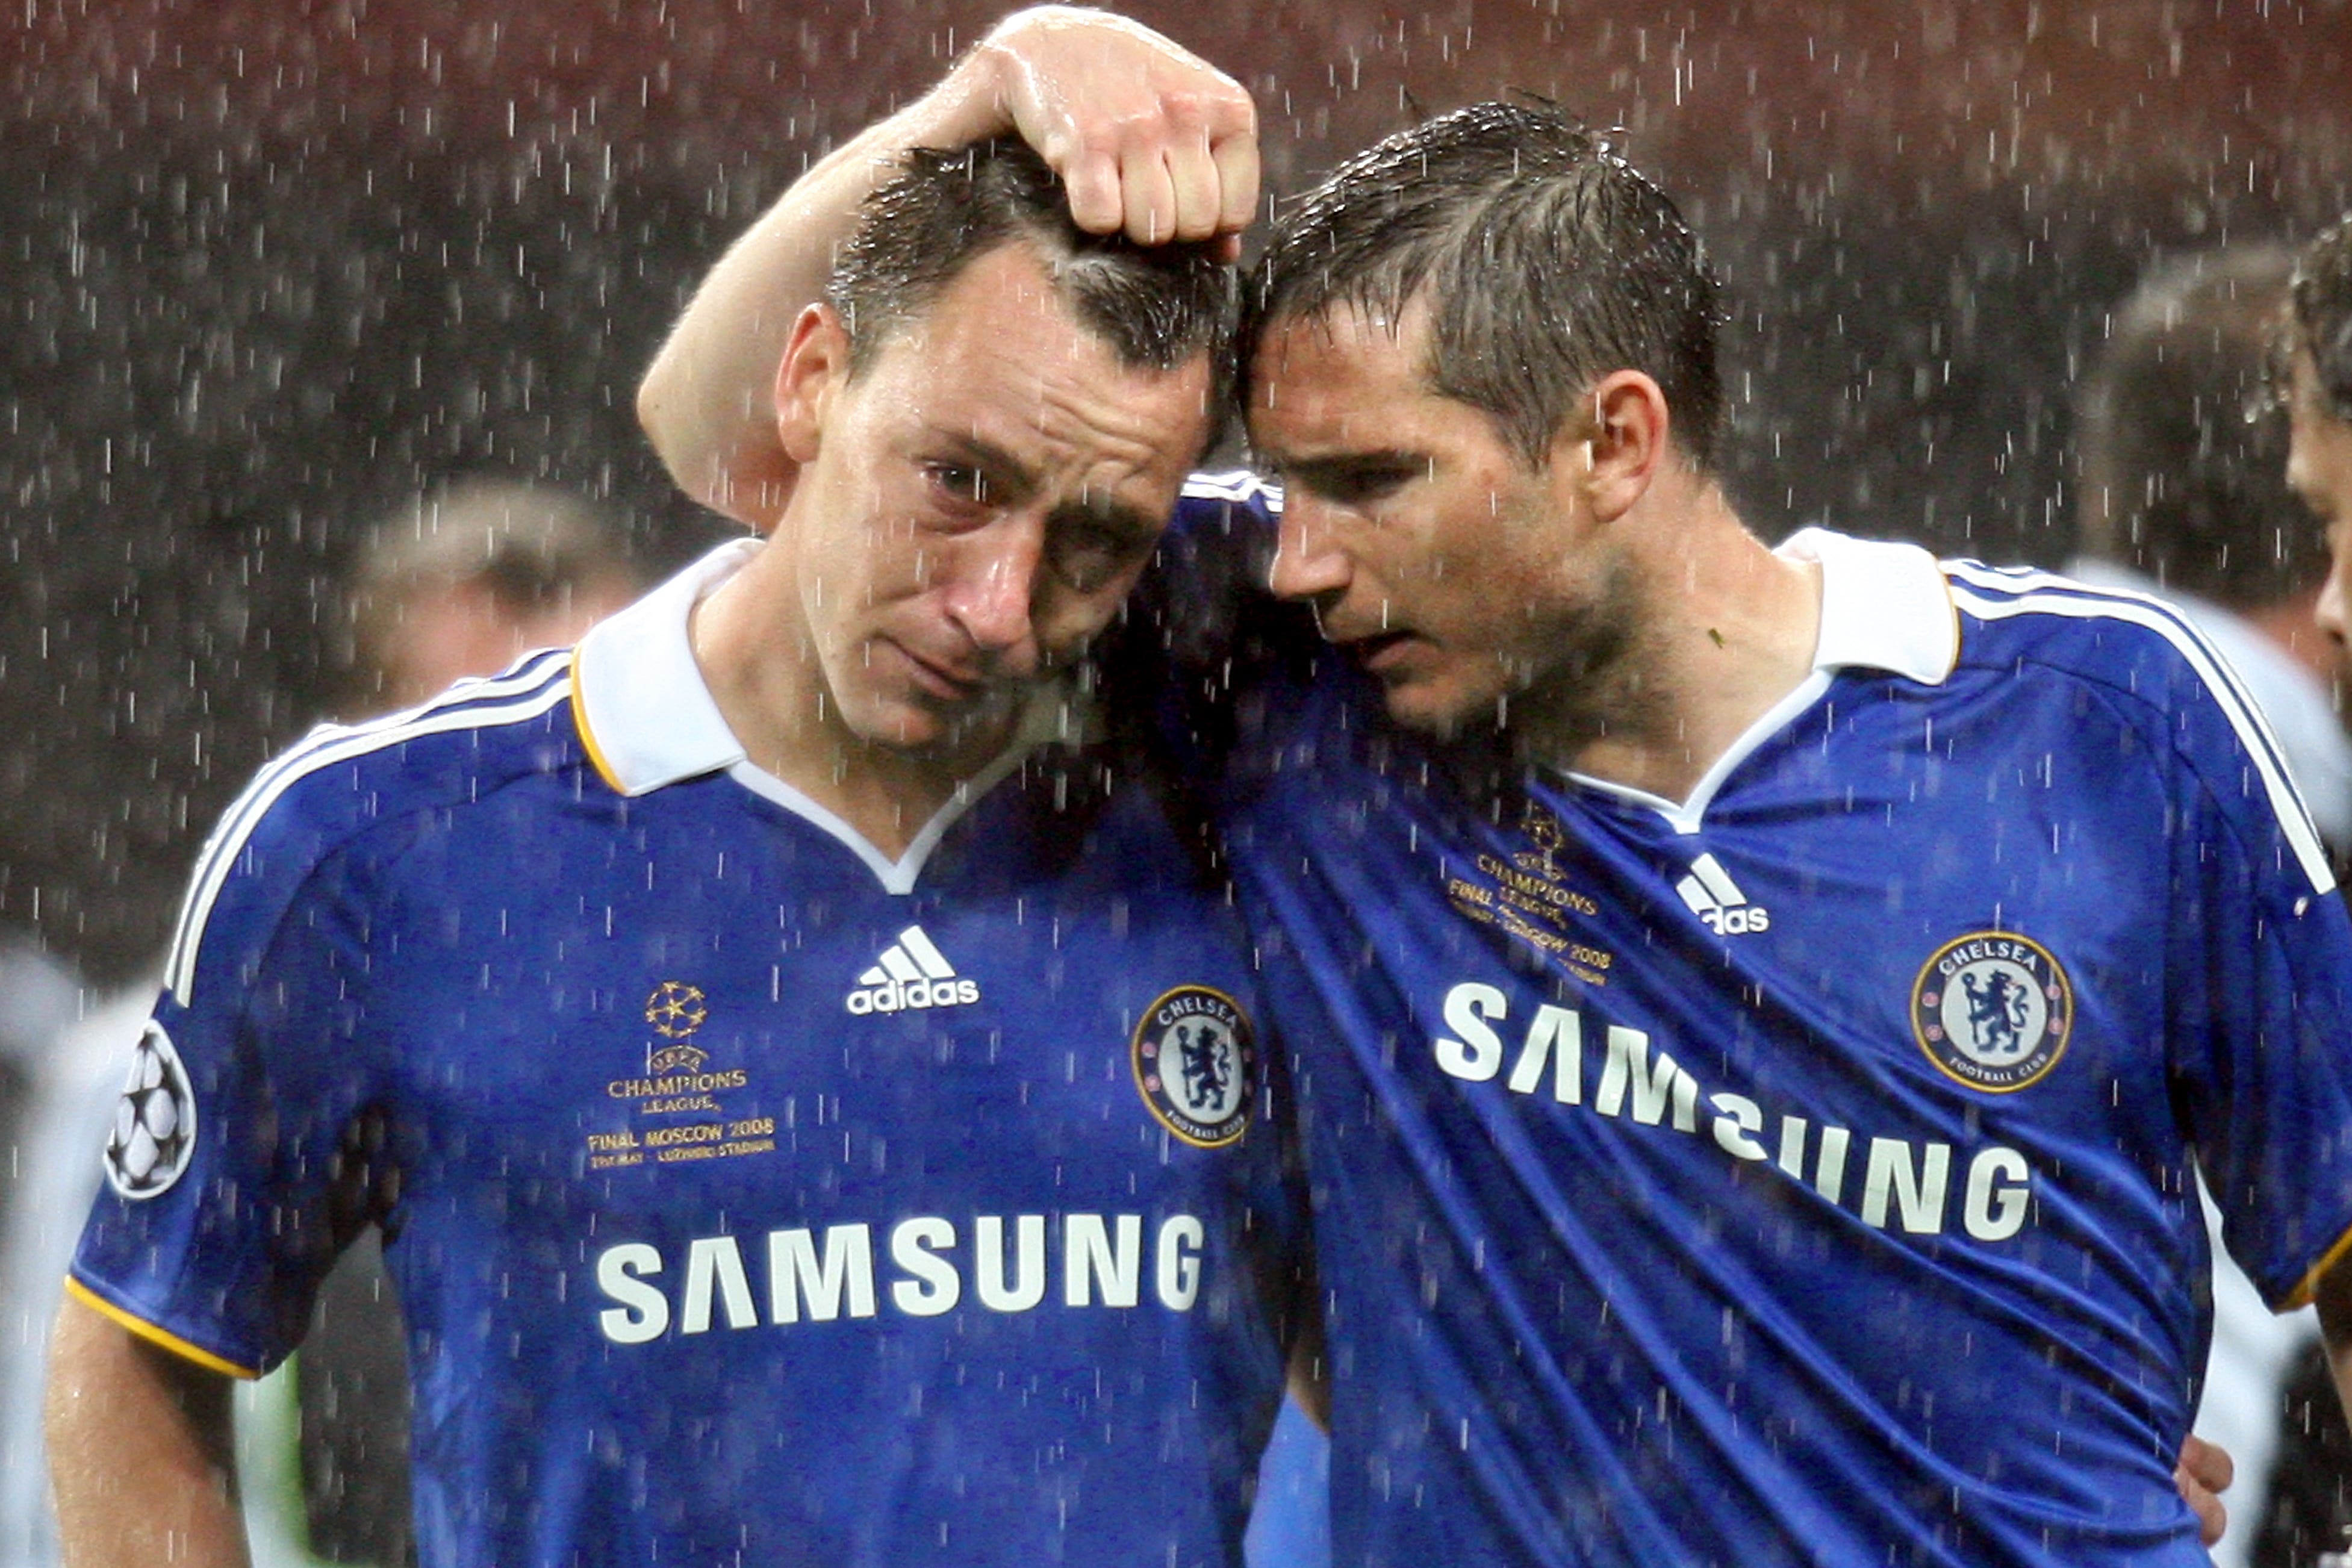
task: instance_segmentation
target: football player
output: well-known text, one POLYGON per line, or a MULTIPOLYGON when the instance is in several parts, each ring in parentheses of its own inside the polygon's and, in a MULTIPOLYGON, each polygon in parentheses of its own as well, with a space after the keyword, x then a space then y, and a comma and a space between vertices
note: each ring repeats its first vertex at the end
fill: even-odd
MULTIPOLYGON (((106 1152, 107 1171, 58 1323, 48 1426, 61 1523, 71 1562, 239 1562, 225 1420, 227 1386, 293 1351, 319 1279, 363 1222, 377 1221, 409 1329, 418 1554, 425 1563, 1237 1562, 1252 1469, 1281 1394, 1297 1208, 1273 1110, 1285 1103, 1249 951, 1189 826, 1100 700, 1084 655, 1127 595, 1223 407, 1236 286, 1212 237, 1228 215, 1185 208, 1152 248, 1078 230, 1065 187, 1033 153, 992 132, 1053 122, 1000 39, 909 114, 926 151, 875 165, 864 142, 835 160, 856 195, 823 300, 798 310, 764 381, 780 457, 757 536, 722 548, 585 637, 381 722, 323 730, 262 772, 207 846, 106 1152)), ((1139 35, 1124 68, 1177 75, 1172 142, 1247 124, 1247 99, 1139 35)))

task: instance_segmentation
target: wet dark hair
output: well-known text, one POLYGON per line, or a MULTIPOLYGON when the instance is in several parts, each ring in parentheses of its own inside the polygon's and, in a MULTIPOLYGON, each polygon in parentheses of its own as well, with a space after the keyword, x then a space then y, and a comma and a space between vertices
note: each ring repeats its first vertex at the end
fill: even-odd
POLYGON ((2327 412, 2336 418, 2352 420, 2352 216, 2348 216, 2314 240, 2301 255, 2292 285, 2292 337, 2294 349, 2310 352, 2317 373, 2317 385, 2327 412))
POLYGON ((1540 467, 1557 431, 1597 380, 1619 369, 1639 369, 1657 382, 1673 414, 1672 440, 1696 468, 1711 469, 1726 412, 1716 352, 1719 289, 1696 240, 1668 197, 1575 117, 1549 104, 1487 101, 1436 118, 1389 138, 1344 163, 1279 221, 1257 273, 1244 342, 1248 353, 1273 323, 1353 307, 1393 323, 1416 296, 1429 300, 1431 326, 1423 373, 1432 390, 1487 412, 1522 460, 1540 467))
POLYGON ((917 149, 904 157, 904 169, 866 198, 856 232, 837 256, 824 295, 849 332, 851 375, 863 374, 893 332, 918 318, 976 260, 1008 244, 1028 245, 1055 280, 1074 315, 1130 368, 1173 371, 1207 353, 1213 369, 1211 423, 1221 424, 1229 404, 1239 289, 1235 268, 1215 258, 1207 244, 1136 245, 1122 237, 1087 234, 1070 219, 1064 184, 1034 151, 1017 141, 989 139, 951 150, 917 149))
POLYGON ((2272 605, 2316 585, 2328 567, 2323 529, 2286 481, 2286 412, 2269 393, 2271 345, 2288 299, 2294 258, 2282 247, 2247 246, 2193 258, 2151 275, 2116 312, 2108 339, 2083 384, 2078 406, 2082 489, 2077 512, 2084 552, 2137 570, 2165 585, 2240 610, 2272 605))

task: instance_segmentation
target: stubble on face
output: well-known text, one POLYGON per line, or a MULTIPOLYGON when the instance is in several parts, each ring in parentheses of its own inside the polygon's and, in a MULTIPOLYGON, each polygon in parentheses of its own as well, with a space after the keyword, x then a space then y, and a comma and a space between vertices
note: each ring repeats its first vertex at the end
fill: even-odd
POLYGON ((1575 488, 1547 466, 1530 468, 1487 413, 1431 391, 1423 373, 1428 311, 1417 303, 1394 325, 1344 306, 1328 315, 1276 323, 1262 338, 1253 370, 1252 441, 1286 482, 1289 510, 1273 578, 1276 593, 1310 605, 1326 634, 1381 684, 1391 719, 1446 742, 1498 734, 1534 755, 1560 758, 1643 716, 1650 700, 1641 688, 1642 597, 1633 566, 1604 529, 1579 512, 1575 488))
POLYGON ((1001 748, 1033 700, 1107 623, 1145 559, 1201 438, 1205 363, 1166 373, 1128 367, 1077 321, 1034 254, 1011 246, 974 263, 919 327, 884 348, 870 371, 846 386, 818 469, 801 551, 803 605, 826 686, 863 739, 947 758, 1001 748))
POLYGON ((941 799, 1017 742, 1029 718, 1066 689, 1063 670, 1112 617, 1156 540, 1205 429, 1206 359, 1167 372, 1130 368, 1074 317, 1039 258, 1022 247, 977 258, 920 320, 898 330, 856 377, 846 374, 846 334, 819 313, 794 341, 828 345, 804 363, 789 356, 780 383, 779 427, 800 469, 783 516, 764 547, 697 612, 696 649, 723 714, 753 761, 886 842, 893 821, 924 821, 941 799))

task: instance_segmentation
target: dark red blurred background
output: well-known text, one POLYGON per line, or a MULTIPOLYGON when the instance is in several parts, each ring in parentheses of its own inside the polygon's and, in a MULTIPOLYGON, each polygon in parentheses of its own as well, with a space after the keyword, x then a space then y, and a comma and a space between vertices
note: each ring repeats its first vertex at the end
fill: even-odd
MULTIPOLYGON (((464 473, 541 476, 608 498, 651 565, 691 550, 711 527, 667 491, 626 413, 632 385, 690 282, 779 186, 840 137, 919 89, 1003 7, 895 0, 799 6, 738 0, 133 4, 18 0, 0 29, 0 245, 8 280, 0 454, 0 931, 40 942, 110 982, 154 962, 195 842, 246 773, 318 715, 331 684, 337 577, 359 527, 423 487, 464 473)), ((2112 4, 1450 2, 1434 6, 1155 2, 1128 8, 1240 76, 1259 100, 1278 190, 1415 114, 1513 88, 1538 91, 1628 132, 1632 154, 1681 196, 1732 286, 1733 485, 1760 531, 1820 521, 2000 559, 2066 555, 2068 397, 2108 310, 2148 260, 2231 238, 2303 236, 2352 203, 2352 0, 2134 0, 2112 4)))

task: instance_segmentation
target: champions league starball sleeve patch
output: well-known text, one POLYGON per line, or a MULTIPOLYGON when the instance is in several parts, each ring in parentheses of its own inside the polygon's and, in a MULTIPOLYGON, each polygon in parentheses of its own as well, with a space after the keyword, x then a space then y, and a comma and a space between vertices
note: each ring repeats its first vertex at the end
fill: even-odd
POLYGON ((1257 1079, 1257 1049, 1250 1021, 1231 997, 1205 986, 1186 985, 1166 992, 1145 1010, 1132 1040, 1131 1059, 1139 1091, 1156 1120, 1184 1142, 1204 1148, 1223 1147, 1240 1139, 1246 1129, 1257 1079))
POLYGON ((196 1107, 189 1078, 166 1031, 159 1022, 150 1020, 141 1038, 110 1127, 103 1156, 108 1184, 124 1199, 136 1201, 155 1197, 171 1189, 186 1169, 195 1145, 196 1107))

